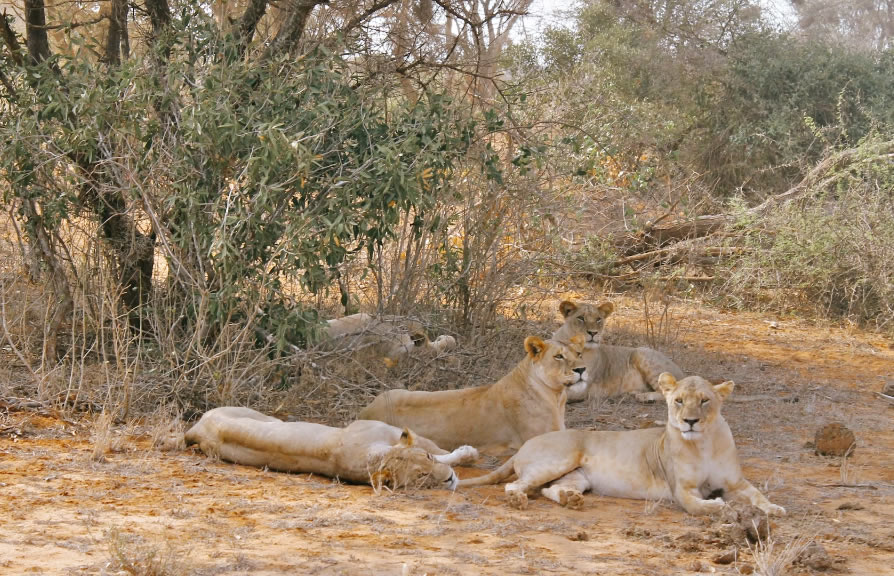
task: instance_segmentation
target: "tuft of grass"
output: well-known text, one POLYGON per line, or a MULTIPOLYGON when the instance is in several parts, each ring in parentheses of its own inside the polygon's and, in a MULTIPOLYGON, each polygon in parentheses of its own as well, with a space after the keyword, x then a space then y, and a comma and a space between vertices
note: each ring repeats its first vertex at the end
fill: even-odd
POLYGON ((91 433, 91 441, 93 445, 91 456, 92 461, 103 462, 106 454, 120 450, 121 444, 121 440, 116 435, 113 426, 113 417, 109 412, 103 411, 94 421, 91 433))
POLYGON ((194 572, 186 566, 183 553, 173 548, 169 540, 163 548, 143 541, 137 537, 125 534, 116 529, 112 529, 106 533, 110 561, 109 568, 134 576, 185 576, 194 572))
POLYGON ((749 543, 748 545, 754 559, 756 574, 760 576, 786 576, 793 563, 807 547, 812 539, 802 535, 784 544, 769 534, 766 539, 761 539, 758 535, 758 540, 753 546, 749 543))
POLYGON ((173 451, 185 449, 184 432, 184 426, 182 416, 179 410, 173 409, 163 406, 155 414, 151 419, 152 424, 150 428, 149 434, 152 440, 152 446, 157 449, 163 451, 173 451))

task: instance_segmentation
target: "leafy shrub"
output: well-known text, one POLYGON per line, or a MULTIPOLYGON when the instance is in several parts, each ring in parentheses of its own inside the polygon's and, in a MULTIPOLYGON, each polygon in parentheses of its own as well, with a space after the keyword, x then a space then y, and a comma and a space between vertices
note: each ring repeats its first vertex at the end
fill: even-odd
POLYGON ((719 81, 704 85, 705 113, 698 135, 687 147, 687 155, 715 178, 728 195, 740 186, 761 192, 784 189, 795 182, 818 161, 828 146, 857 142, 878 125, 894 125, 894 51, 876 54, 798 38, 779 32, 761 32, 740 37, 730 48, 728 66, 719 81))
POLYGON ((863 140, 855 149, 829 151, 826 157, 831 168, 818 174, 815 182, 804 196, 762 216, 745 213, 743 222, 752 250, 733 262, 726 272, 725 299, 743 305, 766 307, 782 310, 813 310, 822 315, 844 317, 888 331, 894 330, 894 164, 890 161, 894 143, 873 137, 863 140))

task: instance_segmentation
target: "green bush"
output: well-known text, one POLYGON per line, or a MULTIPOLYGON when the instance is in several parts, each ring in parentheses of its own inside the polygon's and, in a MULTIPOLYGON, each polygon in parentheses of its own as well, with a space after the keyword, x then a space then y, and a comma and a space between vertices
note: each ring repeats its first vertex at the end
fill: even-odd
POLYGON ((821 156, 828 146, 857 142, 877 126, 894 126, 894 51, 877 54, 806 40, 775 32, 763 32, 742 36, 729 49, 728 65, 717 85, 705 84, 705 112, 698 135, 687 147, 688 155, 720 183, 720 189, 730 193, 740 186, 763 193, 784 189, 797 181, 821 156))
POLYGON ((762 216, 743 213, 742 229, 748 231, 748 244, 752 250, 733 262, 725 273, 724 298, 739 305, 765 307, 786 311, 812 310, 821 315, 850 318, 859 323, 894 332, 894 165, 891 161, 894 143, 871 137, 861 142, 855 149, 830 151, 825 158, 832 160, 842 158, 841 162, 828 162, 832 167, 818 175, 816 182, 804 196, 762 216))
MULTIPOLYGON (((221 35, 215 23, 200 7, 185 5, 174 19, 164 49, 169 55, 162 68, 151 52, 111 67, 79 55, 15 68, 16 95, 8 95, 9 109, 0 118, 0 138, 5 142, 0 167, 5 199, 22 207, 31 201, 38 208, 22 215, 28 225, 54 230, 84 216, 100 228, 103 248, 122 270, 140 253, 132 238, 107 224, 124 220, 149 243, 150 272, 142 280, 156 301, 140 298, 138 314, 145 319, 153 317, 152 306, 178 306, 177 324, 184 335, 200 329, 204 338, 214 339, 225 324, 251 318, 269 342, 271 334, 279 346, 305 343, 319 322, 314 310, 304 310, 293 297, 296 292, 320 293, 334 283, 347 259, 370 254, 395 236, 399 224, 408 220, 411 233, 420 234, 422 225, 443 229, 447 223, 429 216, 439 198, 449 194, 446 184, 479 130, 474 121, 460 113, 443 92, 431 88, 410 105, 390 83, 360 76, 356 63, 323 47, 298 57, 239 58, 231 36, 221 35), (169 271, 163 283, 151 275, 152 250, 158 249, 169 271)), ((133 288, 126 274, 120 274, 124 296, 133 288)), ((97 273, 71 270, 72 276, 88 280, 97 273)), ((125 307, 138 305, 124 298, 125 307)))

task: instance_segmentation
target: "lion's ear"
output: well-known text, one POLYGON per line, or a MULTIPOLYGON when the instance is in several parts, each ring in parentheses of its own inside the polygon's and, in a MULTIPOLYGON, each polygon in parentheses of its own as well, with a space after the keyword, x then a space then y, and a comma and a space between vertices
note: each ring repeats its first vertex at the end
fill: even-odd
POLYGON ((676 379, 670 372, 664 372, 659 375, 658 381, 658 385, 663 394, 667 395, 672 392, 676 389, 678 384, 676 379))
POLYGON ((614 304, 610 300, 599 305, 598 308, 606 317, 610 315, 614 312, 615 308, 614 304))
POLYGON ((735 386, 734 381, 726 381, 719 384, 713 386, 714 391, 718 395, 721 400, 725 400, 730 394, 733 390, 735 386))
POLYGON ((412 431, 405 427, 402 432, 400 437, 399 444, 403 446, 408 447, 413 445, 415 441, 415 436, 412 431))
POLYGON ((541 338, 534 336, 530 336, 525 339, 524 343, 526 351, 532 358, 536 358, 540 356, 546 348, 546 344, 541 338))
POLYGON ((575 302, 569 300, 565 300, 560 303, 559 308, 560 313, 562 314, 563 318, 567 318, 569 314, 570 314, 577 310, 578 306, 575 302))

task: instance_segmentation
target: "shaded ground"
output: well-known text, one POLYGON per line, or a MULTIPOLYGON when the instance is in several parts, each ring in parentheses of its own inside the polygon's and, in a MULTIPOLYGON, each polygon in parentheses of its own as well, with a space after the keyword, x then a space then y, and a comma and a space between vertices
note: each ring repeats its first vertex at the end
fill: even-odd
MULTIPOLYGON (((685 370, 714 380, 734 379, 738 395, 759 396, 757 400, 727 403, 724 412, 734 432, 747 477, 790 514, 771 525, 772 552, 759 545, 741 548, 737 562, 718 565, 717 557, 744 542, 731 540, 720 519, 689 517, 674 505, 587 496, 584 511, 568 511, 542 498, 533 499, 526 511, 511 510, 503 502, 502 487, 377 495, 367 486, 340 485, 324 478, 282 474, 216 462, 193 452, 163 452, 153 449, 148 428, 114 428, 117 450, 94 462, 90 420, 70 421, 51 411, 27 410, 0 401, 0 574, 568 574, 628 575, 705 573, 746 574, 815 540, 826 550, 826 560, 795 563, 786 573, 894 574, 894 407, 875 395, 894 373, 894 352, 889 341, 856 330, 686 307, 677 310, 671 335, 660 343, 685 370), (817 456, 809 446, 818 425, 839 419, 856 433, 859 447, 847 461, 817 456)), ((623 400, 570 405, 566 422, 573 427, 632 429, 664 418, 664 407, 623 400)), ((641 322, 635 303, 625 302, 609 326, 615 342, 641 340, 636 328, 641 322)))

